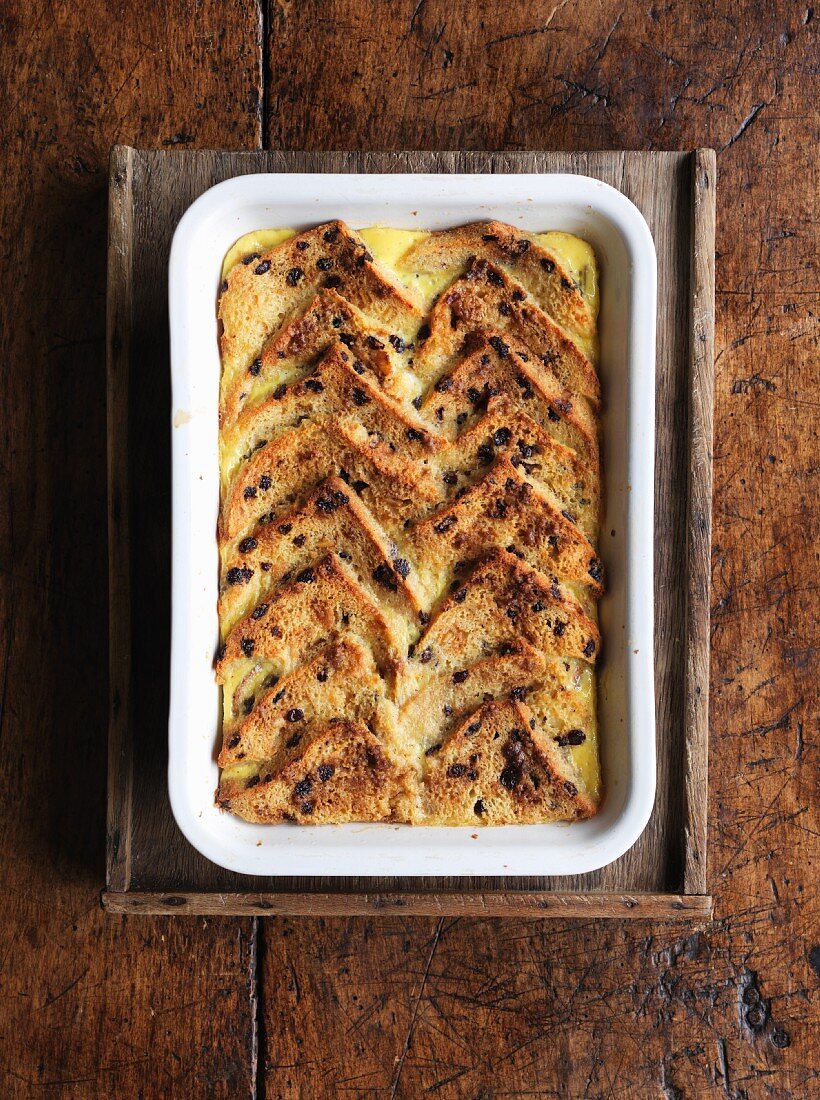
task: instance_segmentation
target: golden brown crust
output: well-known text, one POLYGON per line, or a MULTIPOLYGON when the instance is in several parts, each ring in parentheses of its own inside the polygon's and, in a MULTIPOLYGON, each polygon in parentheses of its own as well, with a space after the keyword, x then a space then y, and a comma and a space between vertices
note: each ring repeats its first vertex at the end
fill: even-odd
POLYGON ((598 795, 585 787, 573 753, 595 726, 592 672, 601 644, 594 608, 604 578, 596 549, 600 509, 595 369, 569 331, 594 344, 590 307, 536 240, 497 223, 482 223, 429 239, 407 254, 428 270, 463 268, 432 309, 427 330, 413 295, 374 262, 360 236, 332 221, 231 269, 220 302, 223 366, 221 398, 220 623, 223 640, 215 666, 225 697, 219 805, 252 822, 309 824, 372 821, 474 825, 578 819, 595 811, 598 795))
POLYGON ((426 382, 433 382, 449 369, 463 348, 465 337, 477 329, 495 328, 524 346, 551 368, 562 384, 573 393, 584 397, 596 406, 600 401, 600 384, 593 364, 567 334, 529 298, 524 288, 499 267, 484 260, 474 260, 463 275, 441 295, 432 310, 429 319, 430 335, 415 356, 415 371, 426 382))
POLYGON ((466 267, 472 258, 484 259, 508 270, 525 288, 539 306, 563 328, 588 340, 594 336, 595 321, 591 308, 575 281, 572 274, 556 252, 539 242, 534 235, 496 221, 473 223, 453 229, 435 232, 413 246, 402 259, 407 268, 426 271, 451 269, 455 266, 466 267))

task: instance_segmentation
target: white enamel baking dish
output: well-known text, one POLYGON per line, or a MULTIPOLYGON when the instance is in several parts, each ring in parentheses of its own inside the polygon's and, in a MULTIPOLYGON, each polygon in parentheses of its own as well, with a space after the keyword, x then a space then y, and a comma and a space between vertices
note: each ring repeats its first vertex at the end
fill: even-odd
POLYGON ((641 213, 621 193, 599 181, 576 175, 394 175, 258 174, 231 179, 208 190, 185 212, 172 241, 169 282, 172 375, 173 553, 171 692, 169 729, 169 793, 175 819, 188 841, 211 861, 235 871, 257 875, 540 875, 585 873, 612 862, 634 844, 647 823, 654 802, 656 770, 653 656, 653 514, 656 272, 655 246, 641 213), (241 234, 265 227, 303 228, 337 217, 358 228, 376 224, 434 229, 491 217, 534 231, 553 229, 577 234, 593 243, 601 265, 601 375, 604 395, 603 448, 605 504, 600 550, 607 570, 607 592, 600 605, 603 642, 598 704, 605 800, 597 817, 583 823, 475 828, 414 827, 379 824, 311 827, 252 825, 214 807, 221 702, 211 666, 218 638, 217 612, 218 555, 215 534, 218 505, 217 425, 219 362, 215 305, 223 256, 241 234))

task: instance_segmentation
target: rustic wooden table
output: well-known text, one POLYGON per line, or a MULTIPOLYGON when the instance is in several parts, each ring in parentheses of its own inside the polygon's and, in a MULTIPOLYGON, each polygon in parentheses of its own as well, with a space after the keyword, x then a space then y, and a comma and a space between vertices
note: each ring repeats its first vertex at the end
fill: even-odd
POLYGON ((427 1089, 442 1098, 520 1096, 807 1097, 820 1091, 816 1011, 820 978, 816 854, 816 590, 812 520, 817 521, 817 246, 818 142, 816 17, 804 3, 717 0, 650 5, 437 0, 153 3, 123 6, 6 1, 0 12, 0 76, 7 91, 0 127, 4 186, 0 203, 3 463, 0 550, 2 752, 0 815, 0 1094, 4 1097, 419 1097, 427 1089), (106 165, 112 142, 168 147, 578 149, 715 147, 719 172, 709 865, 715 920, 698 928, 635 922, 434 919, 224 920, 111 916, 101 911, 105 793, 107 597, 104 322, 106 165))

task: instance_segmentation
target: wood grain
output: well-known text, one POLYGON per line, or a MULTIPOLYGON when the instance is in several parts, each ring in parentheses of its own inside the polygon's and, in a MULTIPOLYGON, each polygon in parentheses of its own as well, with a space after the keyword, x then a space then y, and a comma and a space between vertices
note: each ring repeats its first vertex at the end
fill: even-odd
MULTIPOLYGON (((221 6, 206 0, 197 10, 208 31, 192 25, 188 4, 172 3, 114 11, 100 2, 79 5, 4 3, 0 15, 0 80, 7 93, 0 128, 3 187, 0 203, 4 293, 0 296, 2 448, 0 551, 3 767, 0 771, 0 990, 0 1095, 4 1098, 198 1095, 247 1097, 253 1094, 257 938, 252 919, 219 922, 110 916, 98 906, 104 870, 107 615, 105 300, 108 149, 115 140, 177 144, 258 143, 260 120, 249 99, 259 73, 256 11, 238 9, 230 27, 222 27, 221 6)), ((117 318, 120 342, 127 340, 127 318, 117 318)))
POLYGON ((193 893, 162 894, 133 891, 103 894, 103 905, 112 913, 159 913, 180 915, 199 914, 212 915, 249 914, 256 916, 340 916, 400 914, 414 916, 490 916, 541 919, 548 917, 645 918, 688 921, 708 919, 712 912, 712 899, 705 895, 581 893, 488 891, 480 894, 455 890, 445 893, 427 890, 420 892, 397 891, 393 893, 360 891, 356 893, 279 892, 260 894, 243 892, 234 894, 193 893))
POLYGON ((257 13, 249 3, 151 4, 133 9, 6 2, 0 14, 0 73, 8 93, 0 128, 5 187, 0 202, 0 246, 3 250, 0 527, 2 743, 0 1092, 11 1097, 252 1095, 253 1048, 243 1045, 253 971, 260 1003, 258 1096, 469 1097, 635 1097, 802 1100, 818 1091, 816 1012, 820 976, 817 888, 817 579, 812 533, 817 525, 817 249, 818 139, 816 10, 806 3, 698 0, 659 4, 401 0, 375 5, 356 0, 279 0, 257 13), (715 918, 695 931, 652 921, 354 918, 265 920, 254 940, 251 921, 105 916, 95 906, 103 855, 105 692, 104 276, 105 166, 110 143, 256 146, 265 102, 267 140, 273 148, 648 149, 714 147, 719 174, 715 395, 709 848, 707 884, 715 899, 715 918), (262 30, 268 80, 262 80, 262 30))
MULTIPOLYGON (((232 896, 242 889, 291 895, 308 890, 316 912, 324 895, 385 890, 404 893, 421 914, 437 903, 418 900, 425 892, 478 894, 505 887, 512 891, 596 891, 605 896, 649 891, 670 893, 667 916, 677 916, 676 897, 683 885, 687 827, 685 793, 678 777, 690 767, 691 831, 702 845, 706 798, 706 708, 693 708, 689 719, 703 725, 687 729, 685 705, 687 654, 679 639, 687 636, 684 577, 701 600, 691 612, 692 643, 701 647, 691 663, 702 672, 708 665, 709 515, 702 502, 710 500, 709 453, 700 418, 687 436, 687 405, 691 386, 707 398, 711 395, 711 345, 690 332, 696 313, 690 290, 691 266, 709 273, 713 251, 713 222, 693 215, 695 191, 692 156, 680 153, 539 154, 535 153, 259 154, 195 151, 170 154, 119 150, 113 163, 129 163, 133 206, 123 225, 133 254, 133 275, 127 283, 112 282, 109 297, 129 296, 132 337, 113 368, 123 376, 112 389, 114 402, 129 404, 126 417, 120 409, 109 447, 122 457, 112 495, 129 499, 134 534, 113 557, 115 571, 129 554, 132 572, 141 570, 147 579, 131 604, 112 604, 112 620, 128 616, 133 705, 126 723, 118 711, 111 728, 114 790, 108 831, 129 854, 127 879, 121 879, 119 859, 109 870, 111 891, 136 890, 145 894, 205 892, 232 896), (608 868, 582 876, 409 879, 249 878, 216 868, 185 843, 172 819, 165 785, 168 637, 154 628, 169 615, 170 501, 167 490, 169 457, 155 439, 170 416, 167 351, 155 337, 167 327, 165 272, 162 263, 181 212, 210 184, 231 175, 262 171, 397 172, 520 172, 571 171, 591 174, 623 189, 644 213, 653 232, 658 256, 659 294, 668 307, 660 315, 656 372, 658 416, 656 455, 655 651, 658 736, 658 796, 650 824, 636 845, 608 868), (687 545, 687 462, 705 470, 706 484, 697 504, 698 538, 687 545), (129 361, 139 373, 139 387, 128 385, 129 361), (145 484, 150 485, 150 502, 141 504, 145 484), (689 748, 691 733, 702 759, 689 748), (693 229, 707 235, 694 242, 693 229)), ((112 663, 119 668, 120 622, 112 623, 112 663)), ((713 284, 700 285, 700 311, 706 310, 713 284)), ((341 898, 328 904, 328 914, 356 903, 341 898)), ((520 912, 522 901, 513 897, 509 913, 520 912)), ((704 895, 701 872, 694 891, 704 895)), ((111 189, 118 188, 116 166, 111 189)))

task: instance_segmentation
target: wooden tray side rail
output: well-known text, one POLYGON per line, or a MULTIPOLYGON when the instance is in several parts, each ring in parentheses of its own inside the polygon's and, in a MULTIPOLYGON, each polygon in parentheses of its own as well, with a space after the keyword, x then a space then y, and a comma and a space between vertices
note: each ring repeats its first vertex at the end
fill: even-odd
POLYGON ((106 908, 112 912, 200 915, 344 915, 405 914, 445 916, 626 917, 704 921, 712 915, 706 880, 706 844, 714 300, 715 155, 710 149, 687 153, 304 153, 136 150, 118 146, 112 151, 109 187, 108 332, 110 675, 109 781, 106 908), (199 855, 180 834, 169 807, 166 781, 170 599, 170 394, 167 324, 167 258, 172 234, 185 208, 213 183, 247 172, 575 172, 599 178, 621 190, 645 214, 658 252, 657 409, 655 491, 656 698, 658 738, 658 792, 653 816, 638 843, 614 864, 587 875, 546 878, 257 878, 224 871, 199 855))

